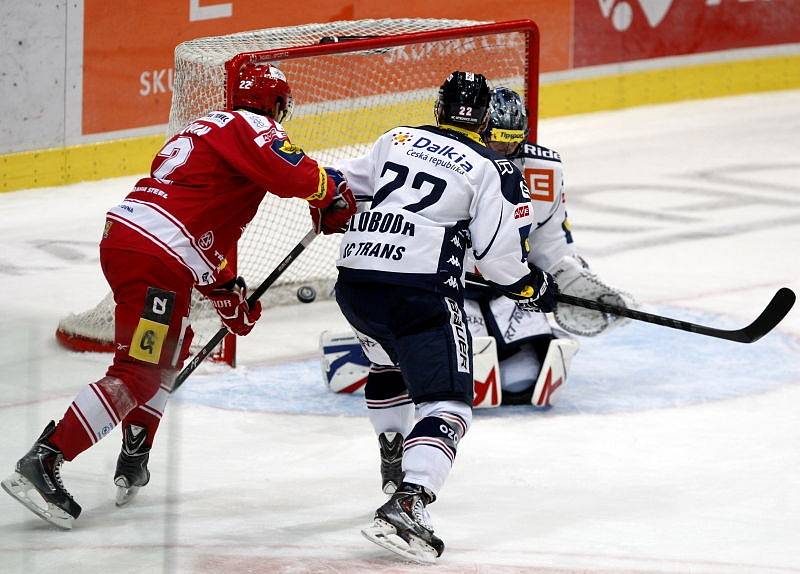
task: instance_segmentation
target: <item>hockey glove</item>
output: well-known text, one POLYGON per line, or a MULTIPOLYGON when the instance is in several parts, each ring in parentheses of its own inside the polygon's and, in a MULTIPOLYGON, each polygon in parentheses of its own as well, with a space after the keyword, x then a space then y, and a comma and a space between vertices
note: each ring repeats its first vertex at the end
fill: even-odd
POLYGON ((356 211, 356 201, 342 173, 333 168, 324 168, 328 175, 328 185, 335 189, 331 203, 323 208, 310 206, 310 211, 315 232, 321 232, 325 235, 344 232, 351 217, 356 211))
POLYGON ((552 312, 555 308, 557 303, 558 287, 552 275, 536 267, 532 267, 528 280, 528 285, 521 294, 523 298, 516 301, 519 308, 528 311, 536 311, 546 313, 552 312))
POLYGON ((262 309, 260 301, 256 301, 252 308, 248 306, 246 299, 247 295, 247 288, 243 277, 238 277, 203 294, 211 301, 221 320, 229 332, 241 336, 247 335, 252 329, 256 321, 260 318, 262 309))

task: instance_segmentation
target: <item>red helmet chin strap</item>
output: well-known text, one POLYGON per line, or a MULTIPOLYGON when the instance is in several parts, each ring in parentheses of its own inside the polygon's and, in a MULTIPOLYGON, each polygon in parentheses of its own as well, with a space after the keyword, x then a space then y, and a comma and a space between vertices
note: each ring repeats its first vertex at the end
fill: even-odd
POLYGON ((290 111, 287 106, 285 101, 278 99, 271 113, 271 117, 278 123, 283 123, 289 119, 290 111))

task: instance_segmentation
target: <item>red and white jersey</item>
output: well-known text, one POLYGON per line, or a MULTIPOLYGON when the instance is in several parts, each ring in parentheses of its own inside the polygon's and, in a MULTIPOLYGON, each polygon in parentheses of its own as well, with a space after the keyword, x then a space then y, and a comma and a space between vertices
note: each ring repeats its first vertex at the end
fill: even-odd
POLYGON ((316 162, 291 143, 281 125, 267 117, 241 110, 233 112, 214 111, 196 120, 165 143, 152 162, 150 176, 139 180, 125 200, 108 212, 103 246, 149 252, 166 259, 190 274, 195 284, 204 285, 214 283, 226 257, 256 213, 259 205, 267 192, 283 197, 302 198, 317 206, 327 205, 334 190, 329 190, 327 175, 316 162))

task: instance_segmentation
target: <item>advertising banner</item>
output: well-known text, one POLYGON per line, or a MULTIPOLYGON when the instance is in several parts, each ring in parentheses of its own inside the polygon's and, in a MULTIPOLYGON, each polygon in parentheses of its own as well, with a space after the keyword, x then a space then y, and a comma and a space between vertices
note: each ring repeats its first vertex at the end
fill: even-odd
POLYGON ((84 28, 82 134, 87 135, 165 124, 168 118, 173 78, 173 52, 176 44, 189 39, 266 28, 354 19, 383 18, 437 18, 499 21, 530 18, 536 21, 541 31, 542 71, 565 69, 568 64, 571 22, 571 0, 521 0, 513 2, 486 2, 482 0, 466 0, 456 3, 431 3, 425 0, 413 0, 388 6, 380 0, 357 0, 345 5, 334 2, 315 2, 298 5, 257 0, 176 0, 172 1, 140 0, 84 0, 84 28))
POLYGON ((573 67, 578 67, 740 48, 800 42, 800 2, 796 0, 575 0, 574 56, 573 67))

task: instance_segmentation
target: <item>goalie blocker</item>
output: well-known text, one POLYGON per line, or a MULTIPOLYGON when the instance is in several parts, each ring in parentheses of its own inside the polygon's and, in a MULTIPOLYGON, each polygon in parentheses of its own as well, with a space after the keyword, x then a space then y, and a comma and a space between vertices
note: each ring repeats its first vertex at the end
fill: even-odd
MULTIPOLYGON (((369 362, 363 352, 357 337, 351 333, 331 333, 325 330, 320 336, 320 347, 322 354, 322 367, 323 375, 329 390, 339 393, 351 393, 363 391, 369 371, 369 362)), ((492 337, 473 337, 473 361, 474 393, 473 408, 493 408, 502 405, 501 371, 497 355, 496 340, 492 337)), ((531 404, 535 407, 545 408, 551 406, 557 393, 565 382, 572 357, 577 350, 578 343, 569 339, 554 339, 550 344, 532 393, 531 404)))

